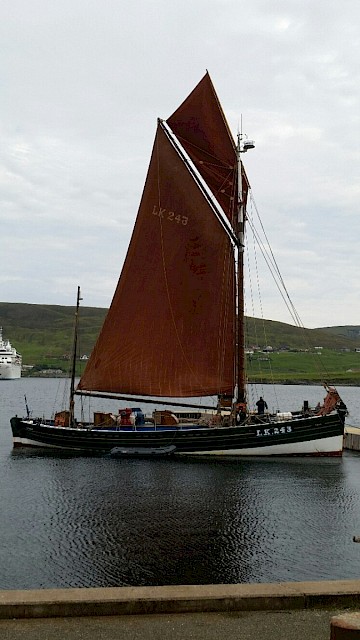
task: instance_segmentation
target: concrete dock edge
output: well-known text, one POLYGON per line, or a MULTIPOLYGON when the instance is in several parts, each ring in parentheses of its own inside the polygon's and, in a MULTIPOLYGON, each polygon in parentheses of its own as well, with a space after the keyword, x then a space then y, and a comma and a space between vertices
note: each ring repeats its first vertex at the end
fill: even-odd
POLYGON ((344 449, 355 451, 360 451, 360 428, 352 426, 346 426, 344 433, 344 449))
POLYGON ((0 619, 87 616, 99 616, 212 612, 231 611, 273 611, 332 607, 351 608, 360 608, 360 580, 339 581, 222 585, 192 585, 176 586, 56 589, 30 590, 0 590, 0 619))

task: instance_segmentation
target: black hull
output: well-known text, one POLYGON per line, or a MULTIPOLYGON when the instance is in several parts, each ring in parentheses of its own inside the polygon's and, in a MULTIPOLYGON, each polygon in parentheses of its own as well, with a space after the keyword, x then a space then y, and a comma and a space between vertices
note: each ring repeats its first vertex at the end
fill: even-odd
POLYGON ((175 446, 174 454, 221 455, 341 455, 344 429, 344 422, 336 412, 325 416, 303 417, 280 422, 246 425, 234 427, 210 428, 201 428, 194 425, 194 428, 159 428, 155 431, 152 427, 133 430, 114 430, 84 428, 72 429, 14 417, 11 422, 14 446, 29 446, 57 448, 65 450, 92 453, 110 453, 113 448, 138 448, 156 450, 175 446))

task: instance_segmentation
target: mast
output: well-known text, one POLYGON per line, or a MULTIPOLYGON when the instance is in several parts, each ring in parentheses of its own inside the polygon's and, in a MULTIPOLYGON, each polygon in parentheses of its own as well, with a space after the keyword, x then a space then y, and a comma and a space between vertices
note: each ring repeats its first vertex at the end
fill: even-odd
POLYGON ((80 296, 80 286, 78 286, 77 293, 77 298, 75 315, 74 332, 73 348, 72 357, 71 382, 70 389, 69 412, 69 422, 70 426, 74 426, 74 406, 75 384, 75 379, 76 359, 77 349, 78 327, 78 321, 80 300, 82 299, 80 296))
POLYGON ((238 181, 237 206, 237 232, 238 242, 236 246, 237 256, 237 289, 236 293, 237 299, 236 322, 236 343, 235 347, 236 361, 236 367, 235 378, 237 386, 237 403, 246 403, 246 386, 245 363, 245 334, 244 319, 245 315, 244 310, 244 253, 245 231, 245 223, 246 217, 243 187, 243 176, 241 154, 255 147, 254 141, 247 139, 243 141, 242 126, 242 116, 241 118, 241 129, 237 136, 237 144, 236 148, 238 181))
POLYGON ((238 184, 237 203, 237 233, 238 237, 237 252, 237 262, 238 266, 237 273, 237 291, 236 334, 236 346, 235 350, 236 356, 236 367, 237 403, 245 403, 246 397, 245 370, 244 319, 244 272, 243 268, 244 264, 244 210, 242 182, 241 142, 242 134, 238 132, 238 140, 236 149, 237 159, 238 184))

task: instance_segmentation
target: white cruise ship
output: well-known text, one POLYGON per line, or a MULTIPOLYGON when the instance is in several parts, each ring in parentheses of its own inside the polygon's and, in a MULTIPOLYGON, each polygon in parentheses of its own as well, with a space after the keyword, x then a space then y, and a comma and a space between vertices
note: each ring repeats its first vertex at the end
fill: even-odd
POLYGON ((2 333, 2 327, 0 327, 0 380, 17 379, 21 377, 21 373, 22 357, 11 344, 9 340, 3 340, 2 333))

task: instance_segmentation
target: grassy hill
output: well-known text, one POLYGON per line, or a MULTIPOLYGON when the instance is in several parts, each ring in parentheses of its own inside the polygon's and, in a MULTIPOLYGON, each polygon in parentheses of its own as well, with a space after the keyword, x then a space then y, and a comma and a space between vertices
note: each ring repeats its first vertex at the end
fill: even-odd
MULTIPOLYGON (((63 357, 71 355, 74 326, 74 307, 51 305, 39 305, 16 303, 1 303, 0 305, 0 324, 3 328, 3 336, 10 339, 11 343, 23 355, 23 365, 45 365, 66 367, 63 357)), ((82 307, 80 311, 80 318, 81 328, 79 338, 79 354, 90 354, 106 314, 106 309, 82 307)))
POLYGON ((360 345, 360 326, 348 325, 344 326, 326 327, 321 329, 322 332, 330 334, 330 335, 335 334, 340 337, 344 337, 356 342, 359 347, 360 345))
POLYGON ((331 327, 312 329, 304 329, 284 323, 268 320, 263 320, 255 318, 246 318, 246 346, 257 345, 261 347, 267 346, 271 346, 275 349, 287 348, 300 350, 313 348, 317 346, 322 346, 323 348, 340 350, 348 348, 353 349, 360 346, 360 327, 351 327, 352 331, 346 332, 346 327, 331 327), (358 336, 356 333, 357 328, 358 336))
MULTIPOLYGON (((266 379, 270 374, 280 381, 297 381, 312 380, 315 374, 306 350, 313 351, 316 346, 323 347, 321 362, 329 367, 334 378, 346 382, 355 383, 360 376, 357 372, 360 354, 354 354, 355 347, 360 347, 360 327, 330 327, 315 329, 303 329, 284 323, 254 318, 246 318, 246 345, 250 348, 256 345, 262 349, 270 345, 275 351, 287 349, 287 351, 266 356, 268 360, 261 358, 261 354, 255 355, 249 363, 249 374, 252 379, 266 379), (288 352, 289 350, 302 352, 297 354, 288 352)), ((9 339, 23 357, 23 364, 35 366, 34 372, 48 368, 61 368, 68 371, 67 357, 71 354, 74 319, 74 307, 0 302, 0 324, 3 328, 3 336, 9 339)), ((80 307, 79 355, 90 354, 104 320, 107 310, 102 308, 80 307)))

